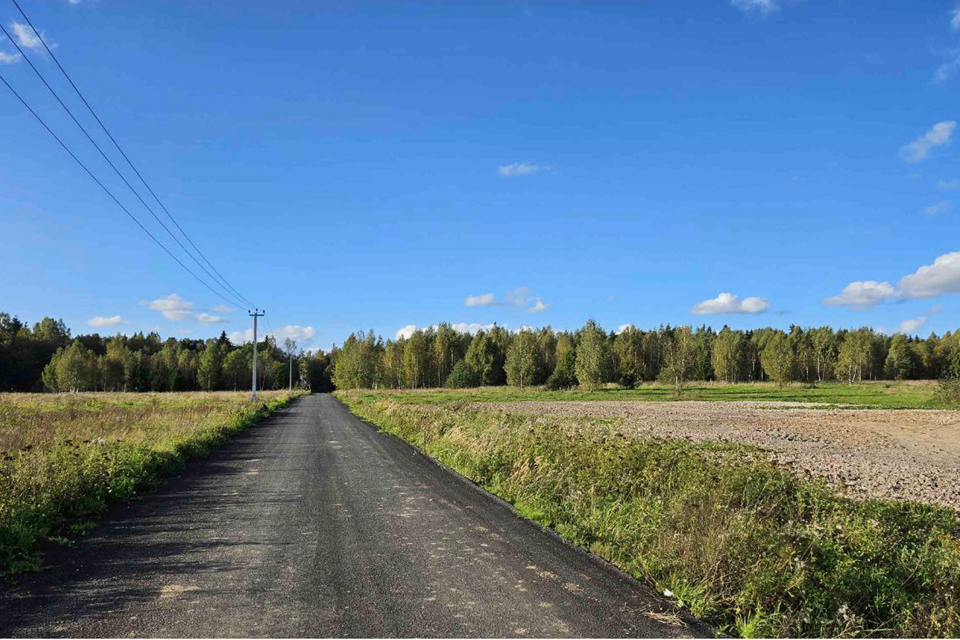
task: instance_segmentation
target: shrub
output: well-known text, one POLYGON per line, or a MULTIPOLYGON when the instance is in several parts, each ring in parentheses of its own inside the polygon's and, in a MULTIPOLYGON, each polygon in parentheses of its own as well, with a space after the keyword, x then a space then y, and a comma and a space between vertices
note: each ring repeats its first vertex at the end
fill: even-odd
POLYGON ((471 388, 480 386, 481 381, 479 373, 464 360, 460 360, 454 367, 444 383, 447 388, 471 388))
POLYGON ((960 404, 960 377, 945 378, 940 380, 934 393, 934 398, 939 402, 946 404, 960 404))

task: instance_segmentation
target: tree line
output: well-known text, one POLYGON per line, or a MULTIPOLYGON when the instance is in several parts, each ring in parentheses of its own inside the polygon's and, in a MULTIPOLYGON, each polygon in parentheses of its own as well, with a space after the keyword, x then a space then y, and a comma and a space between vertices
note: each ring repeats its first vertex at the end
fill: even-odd
MULTIPOLYGON (((250 390, 252 386, 252 343, 234 346, 223 331, 219 337, 203 340, 186 338, 162 340, 158 333, 106 336, 96 333, 74 337, 62 321, 46 317, 32 326, 7 313, 0 313, 0 391, 153 391, 250 390)), ((271 335, 258 343, 257 386, 261 389, 285 389, 289 383, 289 357, 293 356, 293 385, 308 384, 311 370, 324 360, 313 362, 289 338, 282 348, 271 335)), ((319 389, 323 384, 322 374, 315 381, 319 389)))
POLYGON ((899 334, 888 336, 866 327, 853 330, 791 326, 788 331, 770 328, 742 331, 724 326, 719 332, 710 327, 662 326, 646 331, 630 325, 608 333, 592 319, 575 331, 555 331, 550 327, 512 332, 497 326, 471 334, 462 333, 445 323, 393 340, 384 340, 372 331, 352 333, 342 345, 327 354, 331 382, 340 388, 401 388, 446 387, 457 388, 506 384, 519 387, 542 384, 554 389, 576 386, 591 388, 611 382, 629 388, 648 381, 666 382, 680 389, 688 380, 723 381, 732 383, 760 381, 817 383, 832 380, 851 382, 882 379, 935 379, 960 375, 960 331, 922 339, 899 334))
MULTIPOLYGON (((835 330, 829 327, 743 330, 662 326, 644 331, 631 325, 609 333, 592 319, 575 331, 555 331, 550 327, 512 331, 495 325, 474 334, 459 332, 446 322, 401 338, 385 340, 372 331, 352 333, 339 348, 306 354, 291 340, 282 347, 270 336, 258 343, 258 389, 285 388, 288 383, 288 359, 293 353, 293 383, 319 391, 343 388, 406 388, 546 385, 551 388, 594 387, 611 382, 627 387, 658 380, 680 388, 690 380, 799 382, 928 379, 960 376, 960 331, 922 339, 899 334, 888 336, 868 328, 835 330)), ((96 333, 73 337, 63 321, 45 318, 31 326, 6 313, 0 313, 0 391, 147 391, 250 390, 253 344, 233 345, 223 332, 218 339, 163 339, 156 333, 103 337, 96 333)))

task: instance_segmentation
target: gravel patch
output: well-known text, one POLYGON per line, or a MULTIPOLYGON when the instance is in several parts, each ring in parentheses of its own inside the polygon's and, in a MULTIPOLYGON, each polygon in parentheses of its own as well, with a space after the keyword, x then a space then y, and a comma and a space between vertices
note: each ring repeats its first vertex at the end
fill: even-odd
POLYGON ((918 501, 960 509, 960 412, 925 410, 868 410, 819 408, 808 403, 774 402, 701 402, 589 401, 526 401, 507 403, 474 403, 470 407, 535 414, 622 420, 624 432, 695 441, 737 442, 756 446, 769 452, 770 459, 778 464, 790 467, 803 476, 823 478, 829 485, 851 497, 861 499, 874 498, 918 501))

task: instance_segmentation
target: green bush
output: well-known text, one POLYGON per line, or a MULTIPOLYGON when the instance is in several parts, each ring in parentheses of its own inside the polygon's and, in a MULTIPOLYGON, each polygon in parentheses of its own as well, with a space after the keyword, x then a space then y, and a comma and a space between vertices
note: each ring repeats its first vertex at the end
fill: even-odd
POLYGON ((459 360, 445 381, 445 387, 450 388, 471 388, 480 386, 481 382, 480 374, 464 360, 459 360))
POLYGON ((960 377, 945 378, 940 380, 934 393, 935 400, 944 404, 960 404, 960 377))

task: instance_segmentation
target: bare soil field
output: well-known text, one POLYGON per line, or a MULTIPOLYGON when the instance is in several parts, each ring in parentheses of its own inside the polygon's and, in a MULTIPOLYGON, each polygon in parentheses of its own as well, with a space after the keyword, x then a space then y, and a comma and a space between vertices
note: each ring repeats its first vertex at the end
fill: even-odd
POLYGON ((742 443, 765 450, 773 462, 794 468, 798 473, 819 478, 853 498, 880 498, 918 501, 960 509, 960 412, 935 410, 861 410, 818 408, 808 403, 772 402, 721 402, 526 401, 505 403, 473 403, 471 407, 533 414, 621 419, 624 432, 667 438, 742 443))

